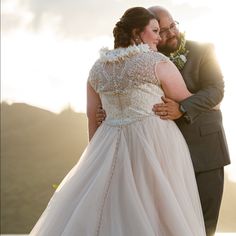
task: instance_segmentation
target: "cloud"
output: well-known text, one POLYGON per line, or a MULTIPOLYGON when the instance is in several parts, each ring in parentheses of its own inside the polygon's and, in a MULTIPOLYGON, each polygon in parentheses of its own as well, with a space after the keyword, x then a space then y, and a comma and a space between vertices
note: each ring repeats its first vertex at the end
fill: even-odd
POLYGON ((134 6, 142 6, 147 7, 158 4, 168 8, 172 12, 176 15, 181 16, 188 16, 188 21, 195 17, 202 12, 206 11, 206 8, 193 7, 186 3, 174 4, 171 0, 147 1, 141 0, 102 0, 98 1, 94 0, 33 0, 2 0, 3 10, 3 29, 5 32, 11 30, 21 27, 31 30, 40 30, 43 28, 50 28, 59 34, 66 37, 87 38, 91 38, 100 35, 112 35, 112 30, 115 24, 119 19, 125 10, 134 6))
POLYGON ((192 21, 198 18, 208 14, 210 10, 210 8, 206 6, 192 6, 191 4, 187 3, 184 3, 177 5, 172 8, 175 16, 177 18, 182 20, 180 21, 188 21, 186 22, 192 21))
POLYGON ((13 30, 26 27, 27 25, 31 24, 32 18, 32 14, 26 9, 24 4, 23 4, 18 0, 2 0, 2 15, 1 13, 2 19, 2 29, 4 32, 13 30))

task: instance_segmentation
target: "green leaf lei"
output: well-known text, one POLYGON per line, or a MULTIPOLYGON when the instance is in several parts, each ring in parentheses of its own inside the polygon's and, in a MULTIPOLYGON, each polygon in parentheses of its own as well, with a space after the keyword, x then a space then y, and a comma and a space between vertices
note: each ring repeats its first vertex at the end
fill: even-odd
POLYGON ((172 53, 171 52, 169 57, 172 62, 176 65, 179 70, 182 70, 184 66, 187 61, 187 55, 189 52, 190 51, 185 48, 186 42, 185 35, 186 34, 182 33, 180 35, 180 44, 179 49, 172 53))

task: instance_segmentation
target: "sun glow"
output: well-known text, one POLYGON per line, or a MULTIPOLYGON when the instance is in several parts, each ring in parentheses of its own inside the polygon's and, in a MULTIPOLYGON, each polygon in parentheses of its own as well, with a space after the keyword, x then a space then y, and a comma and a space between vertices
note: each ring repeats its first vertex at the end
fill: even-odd
MULTIPOLYGON (((49 21, 49 16, 45 14, 43 18, 43 27, 37 31, 33 31, 26 28, 33 16, 26 8, 17 9, 17 1, 12 1, 3 3, 3 10, 7 13, 17 12, 18 16, 24 15, 18 29, 9 32, 2 35, 2 49, 1 53, 2 61, 2 75, 1 100, 5 100, 11 102, 23 102, 56 112, 59 112, 68 105, 76 111, 85 112, 86 108, 86 83, 89 71, 92 65, 98 56, 99 49, 104 46, 112 47, 112 40, 111 36, 99 36, 89 40, 63 37, 57 34, 58 23, 60 22, 60 17, 55 17, 49 21)), ((228 1, 224 11, 222 8, 222 4, 210 1, 200 2, 189 2, 193 7, 202 6, 207 6, 208 14, 201 14, 189 21, 180 18, 185 14, 179 16, 182 31, 186 31, 186 37, 190 39, 201 41, 205 41, 214 43, 216 51, 225 79, 225 97, 221 105, 224 116, 224 124, 232 158, 236 156, 233 140, 235 140, 235 132, 231 132, 236 129, 232 114, 232 101, 235 101, 235 93, 236 83, 234 79, 234 57, 236 53, 234 48, 230 42, 235 42, 236 38, 235 31, 232 30, 232 22, 226 16, 234 15, 232 2, 228 1)), ((228 167, 230 179, 236 182, 236 177, 235 166, 234 162, 228 167)), ((185 0, 179 0, 177 4, 184 4, 185 0)))
MULTIPOLYGON (((228 192, 223 198, 223 204, 219 227, 220 231, 235 231, 234 223, 236 219, 233 198, 235 193, 234 189, 236 181, 236 149, 235 145, 236 135, 236 124, 234 114, 236 97, 235 62, 236 51, 235 46, 236 39, 235 22, 235 0, 216 1, 212 0, 201 0, 195 1, 179 0, 171 1, 159 0, 148 1, 138 0, 134 1, 124 0, 111 0, 109 4, 116 4, 116 8, 105 9, 106 14, 100 14, 101 9, 104 8, 103 4, 94 2, 96 12, 99 12, 99 19, 85 10, 83 4, 92 9, 88 1, 60 1, 60 3, 53 3, 53 1, 11 0, 3 0, 2 5, 2 21, 1 62, 1 101, 14 102, 22 102, 58 113, 69 106, 77 112, 86 112, 86 83, 90 68, 98 57, 99 49, 105 46, 111 48, 113 44, 112 31, 114 20, 123 13, 123 9, 137 5, 147 7, 158 4, 162 5, 168 9, 180 23, 180 30, 186 32, 187 39, 204 42, 212 42, 215 46, 216 53, 224 75, 225 85, 225 95, 221 107, 226 135, 228 141, 232 164, 226 167, 227 176, 231 184, 225 186, 228 192), (70 24, 66 25, 66 30, 61 29, 62 16, 71 18, 75 26, 69 30, 79 29, 77 34, 68 35, 67 29, 70 24), (34 28, 37 10, 41 11, 42 16, 40 26, 34 28), (95 32, 93 37, 84 38, 80 31, 95 32), (95 30, 105 24, 108 30, 97 35, 95 30), (54 4, 57 10, 48 13, 46 8, 54 4), (79 12, 74 15, 71 5, 78 7, 79 12), (90 18, 94 21, 91 28, 86 26, 90 18), (30 9, 30 4, 36 6, 35 10, 30 9), (84 30, 80 29, 84 24, 84 30)), ((226 233, 220 232, 215 236, 236 236, 236 233, 226 233)))
POLYGON ((10 34, 4 35, 2 43, 3 47, 2 56, 3 60, 2 65, 3 68, 2 75, 4 79, 2 83, 2 100, 24 102, 47 109, 58 112, 66 106, 69 105, 77 111, 85 111, 86 101, 86 82, 90 68, 98 56, 98 48, 105 42, 109 42, 109 37, 100 37, 89 41, 81 40, 72 40, 59 38, 51 32, 46 30, 37 35, 29 32, 19 31, 10 34))
POLYGON ((181 29, 186 32, 187 39, 188 38, 202 42, 209 42, 213 43, 215 47, 215 51, 221 67, 224 76, 225 86, 225 93, 224 98, 221 105, 221 109, 223 114, 223 121, 232 161, 231 165, 227 166, 226 170, 228 174, 228 177, 231 181, 236 182, 236 165, 235 161, 236 153, 235 144, 233 143, 236 138, 235 133, 236 129, 236 125, 234 119, 232 115, 232 105, 236 98, 235 92, 236 84, 234 77, 235 71, 235 59, 236 51, 232 43, 236 41, 236 34, 232 27, 233 27, 232 20, 229 20, 229 16, 233 16, 235 14, 234 12, 233 1, 227 1, 222 5, 221 3, 209 0, 208 4, 199 2, 191 2, 191 4, 203 5, 207 5, 209 9, 208 14, 200 15, 191 21, 183 21, 182 27, 181 29))
MULTIPOLYGON (((42 19, 43 23, 41 28, 35 31, 26 27, 33 18, 32 14, 27 8, 23 7, 19 8, 17 0, 5 1, 3 5, 3 11, 6 13, 12 13, 16 12, 18 17, 24 15, 17 29, 2 34, 2 48, 1 52, 2 62, 2 73, 1 100, 5 100, 11 102, 23 102, 59 113, 63 109, 68 106, 72 107, 76 111, 85 112, 86 108, 86 83, 89 71, 92 65, 98 56, 98 52, 100 48, 105 46, 112 47, 112 40, 110 32, 107 32, 107 36, 98 36, 88 40, 84 39, 66 37, 58 34, 58 25, 61 21, 60 17, 54 17, 44 14, 42 19)), ((201 41, 213 42, 225 77, 225 97, 222 103, 222 109, 224 116, 224 123, 227 137, 232 158, 236 157, 236 153, 233 142, 236 139, 235 134, 232 130, 236 130, 232 114, 232 101, 236 101, 235 96, 234 64, 236 52, 233 52, 234 48, 230 42, 236 42, 235 30, 233 32, 232 21, 227 17, 234 15, 233 1, 226 1, 224 6, 225 10, 222 9, 222 4, 211 0, 205 1, 192 1, 188 2, 192 8, 196 7, 203 6, 207 9, 207 13, 198 14, 197 17, 186 20, 185 13, 175 16, 181 23, 180 31, 186 31, 186 38, 201 41)), ((236 177, 235 166, 234 162, 228 167, 231 179, 236 182, 236 177)), ((186 0, 178 0, 177 5, 186 4, 186 0)), ((171 12, 176 13, 174 8, 170 8, 171 12)))

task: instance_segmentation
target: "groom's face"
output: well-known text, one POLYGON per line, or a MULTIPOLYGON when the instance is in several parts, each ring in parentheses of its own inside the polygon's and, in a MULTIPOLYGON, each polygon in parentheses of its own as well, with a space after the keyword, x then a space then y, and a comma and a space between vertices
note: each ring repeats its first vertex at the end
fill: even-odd
POLYGON ((172 52, 173 52, 178 49, 180 41, 180 31, 179 33, 177 22, 174 21, 172 17, 168 14, 163 14, 159 17, 160 35, 161 39, 157 47, 158 47, 158 51, 163 52, 161 53, 169 54, 172 52))

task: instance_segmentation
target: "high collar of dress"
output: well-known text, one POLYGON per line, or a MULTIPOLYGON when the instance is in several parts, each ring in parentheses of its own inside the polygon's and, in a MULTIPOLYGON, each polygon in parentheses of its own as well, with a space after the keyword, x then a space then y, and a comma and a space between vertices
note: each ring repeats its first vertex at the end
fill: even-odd
POLYGON ((125 60, 127 58, 129 58, 137 54, 145 52, 150 52, 151 50, 148 44, 141 44, 137 45, 132 45, 126 48, 118 48, 111 50, 110 50, 107 48, 102 48, 100 51, 100 60, 103 62, 117 62, 125 60))

